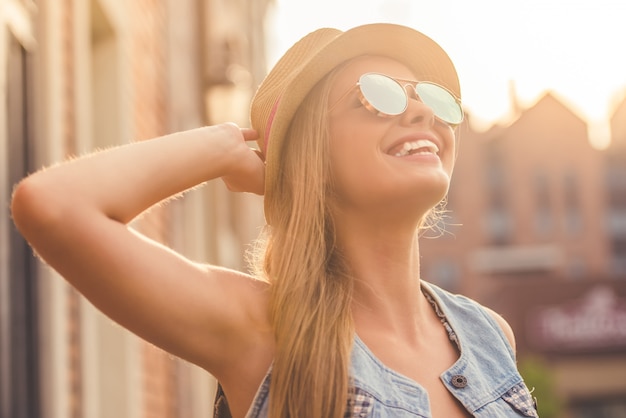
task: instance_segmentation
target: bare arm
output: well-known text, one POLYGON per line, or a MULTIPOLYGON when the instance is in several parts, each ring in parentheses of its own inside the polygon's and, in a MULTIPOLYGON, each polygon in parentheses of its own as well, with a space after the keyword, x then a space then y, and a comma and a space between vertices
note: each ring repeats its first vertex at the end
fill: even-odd
POLYGON ((265 315, 266 286, 241 273, 215 267, 195 264, 172 251, 132 231, 126 224, 149 207, 171 196, 211 179, 224 176, 232 189, 263 193, 264 163, 244 142, 256 138, 256 132, 227 124, 178 133, 144 142, 122 146, 54 166, 27 177, 16 187, 12 203, 13 218, 18 228, 39 255, 102 311, 123 326, 161 347, 218 374, 220 367, 229 363, 258 337, 251 330, 264 332, 267 322, 265 315))
POLYGON ((513 330, 509 324, 501 315, 489 308, 485 307, 486 310, 499 325, 504 333, 514 353, 516 352, 516 343, 515 336, 513 330))

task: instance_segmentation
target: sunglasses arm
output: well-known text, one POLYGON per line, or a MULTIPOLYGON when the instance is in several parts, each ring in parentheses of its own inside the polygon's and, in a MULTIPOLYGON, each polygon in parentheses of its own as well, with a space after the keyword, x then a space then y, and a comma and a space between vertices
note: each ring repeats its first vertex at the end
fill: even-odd
POLYGON ((329 108, 328 112, 330 113, 335 109, 337 105, 347 97, 348 97, 351 92, 357 87, 359 86, 359 85, 358 81, 356 84, 352 86, 336 100, 334 104, 329 108))

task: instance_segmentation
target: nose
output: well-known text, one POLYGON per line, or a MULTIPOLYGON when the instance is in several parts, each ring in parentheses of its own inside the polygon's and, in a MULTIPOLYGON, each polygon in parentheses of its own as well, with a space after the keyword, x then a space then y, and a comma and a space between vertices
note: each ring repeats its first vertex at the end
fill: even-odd
POLYGON ((403 124, 418 124, 423 123, 432 126, 435 121, 435 116, 432 108, 423 103, 412 85, 408 84, 403 87, 407 93, 408 101, 407 107, 405 111, 401 116, 403 124))

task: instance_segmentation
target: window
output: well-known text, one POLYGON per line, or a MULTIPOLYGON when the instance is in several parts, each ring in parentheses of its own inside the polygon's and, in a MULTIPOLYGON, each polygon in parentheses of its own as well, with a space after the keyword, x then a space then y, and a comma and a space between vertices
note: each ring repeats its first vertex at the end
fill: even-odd
POLYGON ((564 224, 566 233, 573 236, 582 233, 583 227, 583 222, 580 204, 581 203, 579 189, 579 185, 576 173, 573 169, 566 172, 564 179, 564 204, 565 209, 564 224))
POLYGON ((626 238, 626 208, 610 208, 608 212, 607 223, 607 229, 614 240, 615 239, 622 238, 626 238))
POLYGON ((613 252, 611 266, 612 273, 617 277, 621 277, 626 279, 626 239, 624 240, 617 240, 613 242, 613 252))
POLYGON ((486 215, 485 224, 492 243, 496 245, 504 245, 509 244, 512 238, 513 223, 510 214, 502 207, 492 207, 486 215))
POLYGON ((618 160, 620 159, 609 159, 607 162, 607 182, 609 193, 609 198, 612 205, 619 204, 626 207, 626 159, 618 160))
MULTIPOLYGON (((0 304, 3 313, 0 317, 0 416, 16 418, 26 418, 39 416, 39 390, 37 310, 37 282, 35 272, 35 260, 30 249, 8 217, 2 217, 0 229, 0 304)), ((16 39, 9 35, 6 73, 0 72, 1 77, 6 75, 6 96, 0 97, 6 106, 0 106, 4 113, 1 119, 6 122, 6 131, 0 134, 0 163, 8 177, 0 176, 0 180, 7 181, 0 188, 2 206, 8 205, 13 185, 34 168, 31 156, 32 149, 31 98, 31 72, 32 66, 29 55, 16 39)))
POLYGON ((549 237, 553 230, 553 218, 551 204, 550 190, 548 176, 541 170, 535 170, 533 180, 533 190, 535 203, 534 228, 538 236, 544 238, 549 237))
POLYGON ((509 243, 512 238, 513 228, 513 221, 507 206, 506 183, 505 171, 501 163, 502 159, 499 154, 498 149, 494 148, 489 150, 488 163, 486 170, 486 180, 488 187, 488 194, 489 207, 484 222, 484 226, 491 241, 496 245, 505 245, 509 243))

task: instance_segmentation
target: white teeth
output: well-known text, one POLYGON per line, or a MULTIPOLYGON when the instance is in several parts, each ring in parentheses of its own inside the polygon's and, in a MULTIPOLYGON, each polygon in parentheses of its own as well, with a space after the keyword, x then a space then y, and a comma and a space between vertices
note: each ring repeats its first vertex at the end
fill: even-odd
POLYGON ((419 152, 412 154, 427 154, 429 153, 436 154, 440 151, 436 144, 429 140, 423 139, 418 140, 404 143, 402 147, 394 156, 400 157, 408 155, 412 151, 419 150, 419 152))

